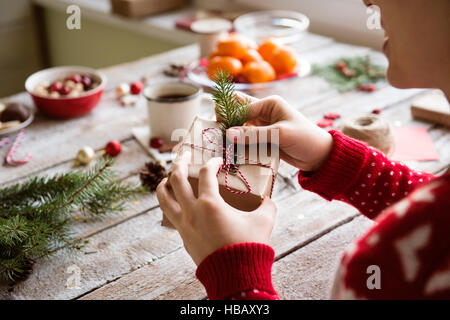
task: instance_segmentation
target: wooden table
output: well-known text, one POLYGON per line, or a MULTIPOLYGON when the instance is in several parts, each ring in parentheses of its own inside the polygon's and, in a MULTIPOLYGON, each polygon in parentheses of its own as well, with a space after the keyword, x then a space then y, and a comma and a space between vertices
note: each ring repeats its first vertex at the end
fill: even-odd
MULTIPOLYGON (((130 202, 128 208, 123 214, 111 216, 105 219, 86 222, 81 219, 73 220, 73 233, 88 241, 86 253, 74 253, 62 248, 49 258, 37 261, 32 275, 9 292, 6 287, 0 287, 0 298, 5 299, 205 299, 206 293, 194 276, 195 266, 185 251, 177 232, 160 225, 162 217, 155 194, 151 194, 137 202, 130 202), (72 267, 81 271, 79 287, 67 287, 67 282, 72 273, 72 267)), ((149 157, 132 137, 131 128, 146 123, 145 101, 134 107, 121 107, 114 95, 114 88, 120 82, 136 80, 148 75, 151 82, 164 79, 162 71, 169 62, 193 60, 198 56, 198 47, 188 46, 170 52, 103 70, 109 79, 107 88, 100 104, 91 114, 78 119, 64 121, 47 118, 39 114, 28 129, 16 156, 31 153, 33 157, 31 163, 18 167, 0 167, 0 180, 2 185, 23 180, 32 175, 52 174, 70 169, 78 149, 88 144, 99 152, 110 139, 121 140, 124 150, 117 158, 114 169, 125 179, 138 181, 138 171, 149 157)), ((314 194, 300 189, 296 181, 296 170, 284 163, 276 182, 274 197, 279 209, 271 244, 277 253, 273 269, 273 283, 282 299, 327 299, 342 251, 373 224, 370 220, 360 215, 356 209, 339 201, 328 202, 314 194)), ((258 97, 274 94, 280 94, 315 123, 327 112, 338 112, 344 117, 356 114, 368 114, 375 108, 382 109, 382 116, 397 124, 426 126, 441 157, 441 161, 408 163, 411 167, 438 173, 450 160, 450 131, 440 126, 412 120, 409 109, 411 99, 422 92, 421 90, 398 90, 386 84, 373 93, 353 91, 340 94, 321 78, 310 77, 288 81, 270 90, 257 92, 258 97)), ((364 55, 371 51, 367 48, 346 45, 321 36, 310 34, 295 46, 301 55, 312 63, 328 63, 345 56, 364 55)), ((25 92, 2 100, 4 101, 20 101, 31 105, 31 100, 25 92)), ((0 154, 3 158, 6 152, 2 149, 0 154)))

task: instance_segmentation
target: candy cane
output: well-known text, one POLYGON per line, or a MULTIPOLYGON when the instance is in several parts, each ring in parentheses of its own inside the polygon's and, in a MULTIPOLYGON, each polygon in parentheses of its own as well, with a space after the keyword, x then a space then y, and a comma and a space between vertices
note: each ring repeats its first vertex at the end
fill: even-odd
POLYGON ((6 163, 11 166, 17 166, 22 165, 28 163, 31 158, 31 154, 27 154, 23 159, 19 160, 14 160, 13 157, 15 152, 17 148, 20 144, 26 132, 22 129, 17 136, 13 144, 7 154, 5 160, 6 163))
POLYGON ((9 143, 10 139, 7 137, 5 138, 0 139, 0 149, 4 146, 5 146, 9 143))

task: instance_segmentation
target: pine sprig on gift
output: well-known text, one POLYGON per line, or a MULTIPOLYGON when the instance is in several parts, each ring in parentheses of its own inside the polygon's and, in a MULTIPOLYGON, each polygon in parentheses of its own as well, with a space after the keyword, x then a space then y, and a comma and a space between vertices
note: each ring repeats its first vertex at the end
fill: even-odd
POLYGON ((12 284, 24 279, 31 271, 32 266, 35 260, 50 255, 58 249, 64 247, 74 249, 81 249, 83 245, 80 239, 75 238, 69 228, 74 214, 101 217, 109 213, 116 212, 123 210, 125 201, 144 193, 145 189, 136 185, 119 181, 111 168, 112 160, 105 160, 96 165, 93 169, 87 172, 81 171, 72 171, 51 177, 34 177, 23 183, 19 183, 0 189, 0 280, 7 281, 12 284))
POLYGON ((335 87, 338 91, 343 92, 353 90, 358 88, 362 85, 373 83, 385 79, 385 67, 371 63, 369 56, 361 57, 343 58, 331 64, 325 66, 313 65, 313 74, 323 77, 335 87), (344 64, 349 72, 348 74, 339 69, 338 64, 340 63, 344 64))
POLYGON ((219 121, 223 131, 231 127, 238 126, 242 126, 247 120, 249 113, 248 105, 249 101, 242 99, 235 95, 235 86, 229 73, 225 70, 218 70, 215 82, 215 91, 213 94, 213 98, 216 105, 216 114, 218 121, 219 121))

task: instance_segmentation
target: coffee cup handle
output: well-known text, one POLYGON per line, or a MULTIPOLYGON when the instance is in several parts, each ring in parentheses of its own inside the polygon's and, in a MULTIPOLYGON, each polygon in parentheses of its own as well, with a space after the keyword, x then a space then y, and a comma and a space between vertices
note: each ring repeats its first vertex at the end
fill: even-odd
POLYGON ((204 92, 203 92, 201 96, 202 104, 203 108, 202 113, 210 115, 215 119, 215 110, 214 112, 215 105, 212 94, 204 92))

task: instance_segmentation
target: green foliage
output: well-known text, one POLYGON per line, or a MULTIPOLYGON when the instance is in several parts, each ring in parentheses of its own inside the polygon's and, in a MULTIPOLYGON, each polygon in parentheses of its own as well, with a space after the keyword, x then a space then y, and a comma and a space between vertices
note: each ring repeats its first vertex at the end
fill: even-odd
POLYGON ((34 177, 23 183, 19 183, 0 189, 0 280, 4 280, 14 283, 24 278, 29 273, 34 260, 50 255, 59 248, 66 247, 74 249, 82 249, 82 242, 71 234, 69 227, 75 213, 92 217, 101 217, 111 212, 117 212, 123 210, 125 201, 145 192, 142 187, 119 181, 110 168, 113 161, 109 159, 98 163, 91 171, 72 171, 51 177, 34 177))
POLYGON ((235 95, 235 88, 231 77, 227 71, 218 70, 215 83, 215 91, 213 94, 213 98, 216 105, 216 114, 220 122, 223 131, 231 127, 238 126, 242 126, 247 120, 249 113, 248 105, 249 101, 242 99, 235 95))
POLYGON ((323 66, 313 65, 313 74, 323 77, 335 87, 338 91, 343 92, 357 89, 360 85, 372 83, 385 79, 385 68, 382 66, 371 64, 369 56, 365 57, 343 58, 330 65, 323 66), (338 62, 344 62, 349 70, 353 71, 355 75, 354 77, 348 77, 335 67, 338 62))

